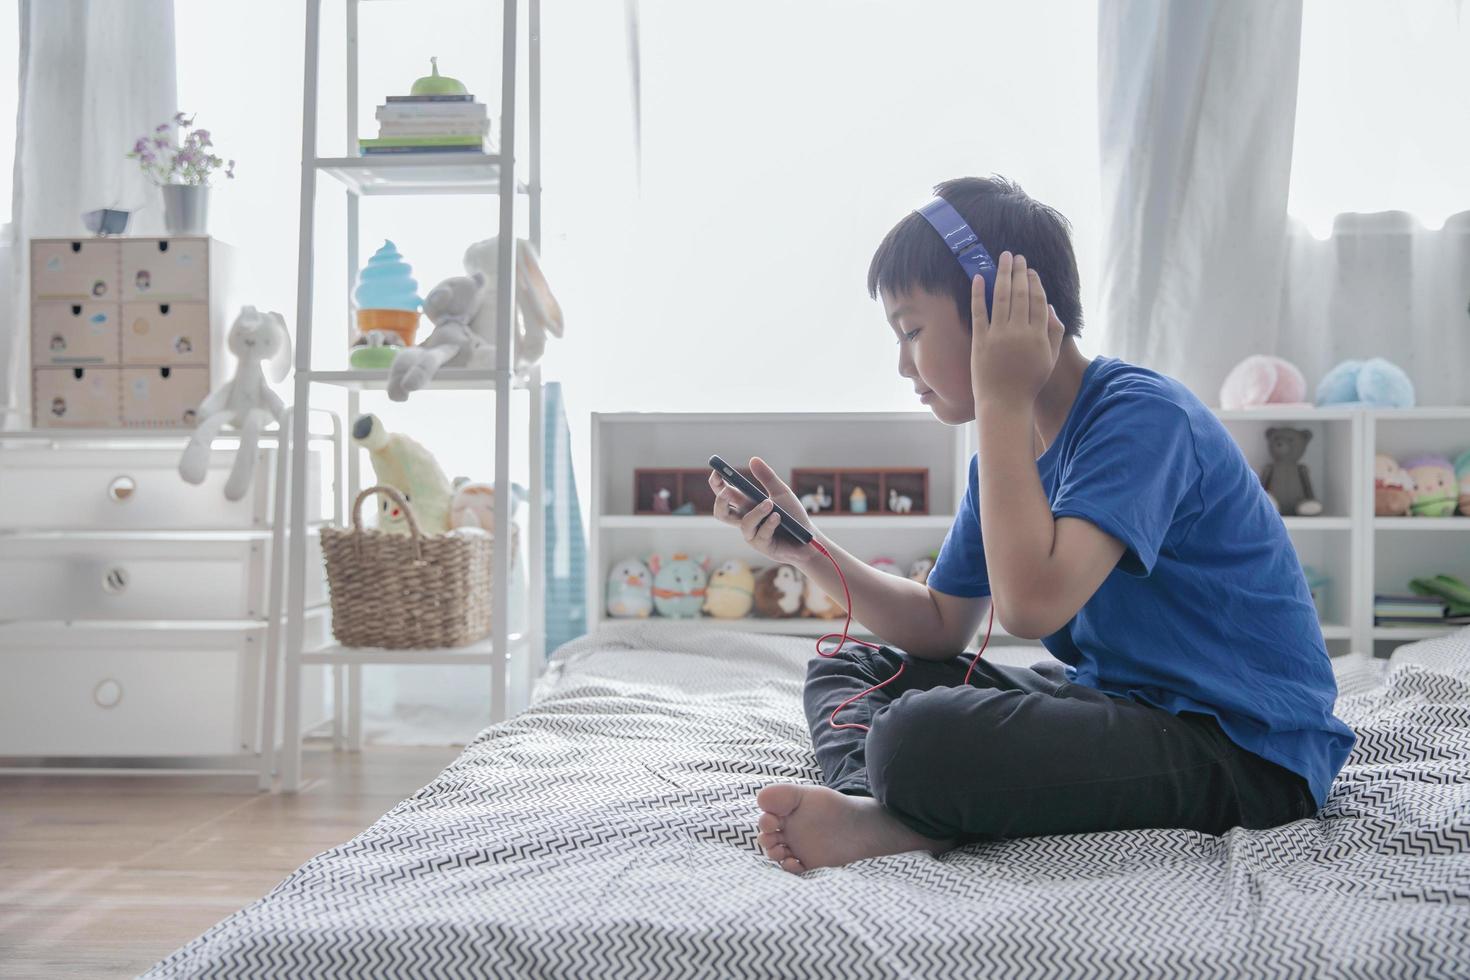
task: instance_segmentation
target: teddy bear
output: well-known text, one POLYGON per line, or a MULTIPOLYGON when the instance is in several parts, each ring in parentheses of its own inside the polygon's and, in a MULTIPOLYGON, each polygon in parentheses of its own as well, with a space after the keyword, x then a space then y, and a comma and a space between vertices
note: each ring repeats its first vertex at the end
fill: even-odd
POLYGON ((710 616, 725 619, 735 619, 747 616, 753 607, 755 578, 750 566, 741 559, 731 559, 726 561, 711 574, 707 587, 703 611, 710 616))
POLYGON ((828 595, 812 578, 806 577, 804 590, 802 616, 821 619, 831 619, 840 618, 846 615, 846 611, 841 604, 828 595))
POLYGON ((1376 516, 1404 516, 1408 514, 1415 495, 1415 483, 1413 477, 1392 457, 1385 454, 1377 454, 1374 461, 1374 512, 1376 516))
POLYGON ((1322 513, 1323 507, 1313 494, 1308 468, 1300 461, 1312 436, 1311 430, 1280 427, 1267 428, 1266 434, 1271 460, 1260 472, 1261 482, 1272 502, 1282 515, 1316 516, 1322 513))
POLYGON ((1414 480, 1414 497, 1409 512, 1414 516, 1443 517, 1452 515, 1458 503, 1459 487, 1454 466, 1445 456, 1434 454, 1428 454, 1405 461, 1404 468, 1414 480))
POLYGON ((266 374, 279 383, 290 370, 292 347, 283 316, 274 312, 262 312, 247 304, 231 326, 228 338, 229 351, 238 359, 235 375, 218 390, 211 392, 198 407, 196 416, 203 419, 189 440, 178 465, 181 477, 188 483, 198 485, 206 479, 212 440, 226 424, 239 427, 240 433, 235 459, 223 490, 226 500, 242 500, 252 481, 258 437, 267 422, 281 423, 285 404, 268 385, 266 374))
POLYGON ((423 311, 435 328, 423 342, 396 353, 390 365, 387 391, 391 400, 404 402, 410 393, 428 384, 438 370, 447 364, 463 366, 481 341, 471 328, 470 322, 480 308, 487 281, 483 273, 476 272, 472 275, 451 277, 436 285, 423 300, 423 311))
POLYGON ((659 554, 652 554, 647 563, 654 576, 652 592, 654 606, 659 615, 671 618, 699 618, 706 594, 707 575, 711 564, 707 556, 697 556, 693 558, 682 552, 675 552, 666 560, 659 554))
POLYGON ((795 567, 787 563, 766 567, 756 576, 754 604, 757 615, 768 618, 788 618, 800 615, 803 605, 803 596, 805 576, 795 567))
MULTIPOLYGON (((388 485, 399 491, 410 506, 422 534, 441 534, 450 530, 451 484, 433 455, 417 441, 399 433, 390 434, 375 415, 365 414, 355 420, 352 431, 353 443, 367 449, 377 482, 388 485)), ((410 533, 407 521, 396 503, 382 495, 382 509, 378 529, 396 533, 410 533)))
POLYGON ((653 575, 645 563, 638 558, 630 557, 616 562, 608 573, 605 591, 606 609, 609 616, 616 618, 646 618, 651 615, 653 607, 653 575))

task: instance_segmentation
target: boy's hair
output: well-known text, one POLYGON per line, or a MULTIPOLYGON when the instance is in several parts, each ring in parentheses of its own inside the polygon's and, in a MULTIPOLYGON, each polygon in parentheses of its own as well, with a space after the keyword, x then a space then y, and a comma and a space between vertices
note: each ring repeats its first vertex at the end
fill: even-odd
MULTIPOLYGON (((946 181, 934 187, 934 194, 947 200, 979 236, 983 245, 998 262, 1002 250, 1024 255, 1028 266, 1038 272, 1049 303, 1054 307, 1068 337, 1079 335, 1083 323, 1079 275, 1070 236, 1070 223, 1059 212, 1029 197, 1017 184, 1000 176, 987 178, 967 177, 946 181)), ((929 222, 914 210, 898 222, 885 237, 871 260, 867 281, 869 295, 876 299, 880 288, 895 296, 919 288, 941 295, 950 293, 965 324, 971 321, 971 285, 962 267, 929 222)))

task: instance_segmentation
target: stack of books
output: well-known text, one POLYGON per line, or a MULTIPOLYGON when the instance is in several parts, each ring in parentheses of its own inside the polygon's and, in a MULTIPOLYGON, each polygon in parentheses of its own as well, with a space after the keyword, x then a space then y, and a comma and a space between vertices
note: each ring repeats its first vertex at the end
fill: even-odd
POLYGON ((1374 601, 1374 624, 1382 626, 1429 625, 1456 625, 1470 623, 1470 616, 1452 615, 1446 599, 1436 596, 1390 594, 1376 594, 1374 601))
POLYGON ((393 154, 397 153, 494 152, 490 132, 490 124, 485 104, 476 102, 473 94, 452 94, 387 96, 386 103, 377 108, 376 115, 379 122, 378 138, 358 140, 362 155, 393 154))

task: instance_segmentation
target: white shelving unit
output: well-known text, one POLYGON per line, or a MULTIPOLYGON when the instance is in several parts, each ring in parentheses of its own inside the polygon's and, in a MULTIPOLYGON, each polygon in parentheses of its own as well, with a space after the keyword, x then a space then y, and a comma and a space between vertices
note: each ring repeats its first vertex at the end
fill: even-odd
MULTIPOLYGON (((634 515, 634 468, 701 466, 713 451, 733 461, 760 454, 788 479, 791 467, 925 465, 931 467, 930 515, 817 515, 819 526, 864 560, 887 554, 902 565, 941 544, 963 494, 969 458, 974 449, 973 426, 945 427, 927 413, 595 414, 592 427, 592 528, 587 587, 590 629, 606 620, 604 590, 608 569, 620 558, 681 550, 721 560, 738 556, 754 566, 763 562, 731 529, 708 516, 634 515)), ((1312 431, 1305 459, 1324 514, 1314 517, 1282 518, 1300 559, 1331 578, 1323 602, 1322 631, 1330 652, 1371 651, 1386 655, 1393 644, 1444 634, 1448 627, 1374 627, 1372 612, 1374 591, 1406 592, 1410 577, 1444 571, 1470 582, 1470 517, 1422 518, 1374 518, 1372 497, 1373 457, 1379 451, 1399 457, 1424 451, 1452 455, 1470 445, 1470 407, 1382 411, 1350 408, 1269 407, 1255 410, 1216 413, 1258 473, 1267 460, 1266 429, 1283 424, 1312 431)), ((648 620, 811 636, 841 628, 842 621, 806 619, 664 620, 648 620)), ((853 635, 873 636, 854 620, 853 635)), ((1010 639, 996 626, 992 642, 1010 639)))
MULTIPOLYGON (((359 262, 359 206, 363 197, 415 195, 489 195, 499 199, 496 233, 503 244, 515 239, 514 198, 523 193, 529 200, 529 241, 540 246, 540 41, 539 0, 503 0, 499 154, 459 153, 368 158, 357 156, 324 157, 317 154, 320 0, 307 0, 295 389, 295 405, 309 406, 315 384, 345 389, 348 423, 358 415, 360 392, 386 388, 386 370, 314 370, 311 357, 315 259, 317 183, 325 175, 345 187, 347 239, 344 309, 348 309, 359 262), (515 172, 518 6, 527 4, 529 126, 527 179, 506 181, 515 172)), ((346 648, 334 643, 310 646, 305 641, 302 583, 306 558, 303 512, 305 488, 292 481, 285 665, 287 713, 281 775, 282 790, 295 791, 300 783, 300 734, 293 691, 304 665, 327 664, 347 669, 348 745, 360 747, 361 667, 378 664, 459 664, 489 666, 491 719, 498 722, 521 707, 544 660, 544 613, 540 584, 543 555, 542 392, 539 366, 521 381, 512 374, 513 248, 499 249, 496 363, 492 369, 442 369, 430 389, 483 391, 493 396, 494 434, 495 537, 498 543, 511 541, 510 432, 511 392, 520 388, 529 392, 529 532, 526 630, 514 633, 509 630, 509 587, 513 557, 509 547, 496 547, 492 595, 493 634, 484 641, 451 650, 397 650, 346 648)), ((346 147, 355 153, 358 139, 358 0, 346 0, 346 147)), ((348 453, 346 501, 354 499, 361 486, 358 452, 348 453)), ((302 414, 292 434, 292 473, 301 454, 302 414)))

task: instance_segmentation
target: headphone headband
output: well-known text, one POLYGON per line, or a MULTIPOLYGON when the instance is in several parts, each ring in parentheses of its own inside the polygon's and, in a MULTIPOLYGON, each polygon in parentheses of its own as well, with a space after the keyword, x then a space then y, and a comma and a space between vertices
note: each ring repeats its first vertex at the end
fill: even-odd
POLYGON ((944 198, 936 196, 916 210, 940 235, 947 247, 955 257, 970 281, 977 275, 983 276, 985 283, 987 311, 993 307, 993 294, 996 271, 995 262, 980 241, 979 237, 955 208, 944 198))

